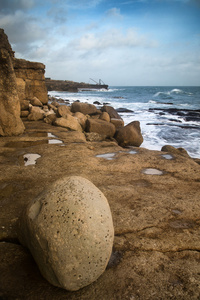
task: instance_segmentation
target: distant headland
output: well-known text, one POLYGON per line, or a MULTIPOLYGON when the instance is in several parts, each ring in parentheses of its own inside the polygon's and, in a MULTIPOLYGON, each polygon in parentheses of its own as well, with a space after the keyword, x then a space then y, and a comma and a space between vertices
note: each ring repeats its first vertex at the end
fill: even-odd
POLYGON ((45 78, 45 80, 46 86, 48 91, 61 91, 76 92, 84 90, 91 90, 108 89, 108 85, 104 84, 103 85, 100 80, 99 83, 93 84, 92 84, 81 82, 77 82, 65 80, 54 80, 50 78, 45 78))

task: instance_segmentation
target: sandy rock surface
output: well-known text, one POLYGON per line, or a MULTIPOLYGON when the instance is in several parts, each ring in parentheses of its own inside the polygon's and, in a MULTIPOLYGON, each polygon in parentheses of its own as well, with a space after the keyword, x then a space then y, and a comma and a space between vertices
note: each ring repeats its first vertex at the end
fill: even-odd
POLYGON ((194 160, 178 153, 172 153, 169 157, 167 152, 153 151, 141 148, 122 148, 113 141, 90 142, 86 140, 84 133, 68 131, 66 128, 54 127, 41 121, 31 122, 25 121, 26 130, 24 134, 18 137, 4 137, 0 139, 0 193, 1 197, 0 204, 0 295, 2 299, 78 299, 85 300, 96 299, 115 300, 120 299, 200 299, 200 166, 194 160), (105 195, 109 203, 113 218, 115 232, 114 245, 111 258, 105 272, 92 284, 76 292, 69 292, 63 289, 52 286, 41 275, 30 253, 18 242, 17 225, 20 214, 30 200, 32 200, 47 186, 63 176, 81 176, 93 182, 105 195), (36 153, 42 156, 36 160, 36 165, 24 166, 23 154, 36 153), (153 169, 160 170, 162 175, 152 175, 146 172, 153 169), (64 142, 53 144, 48 141, 57 139, 64 142))

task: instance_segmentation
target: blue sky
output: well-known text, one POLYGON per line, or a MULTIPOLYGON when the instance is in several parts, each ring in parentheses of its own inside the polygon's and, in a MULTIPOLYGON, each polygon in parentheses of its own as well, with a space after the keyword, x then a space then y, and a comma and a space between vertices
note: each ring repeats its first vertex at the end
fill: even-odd
POLYGON ((0 0, 0 28, 4 29, 15 52, 16 57, 34 61, 43 62, 46 66, 46 76, 56 79, 90 82, 89 77, 96 80, 101 79, 109 85, 168 85, 172 86, 189 85, 200 85, 200 0, 110 0, 25 0, 0 0))

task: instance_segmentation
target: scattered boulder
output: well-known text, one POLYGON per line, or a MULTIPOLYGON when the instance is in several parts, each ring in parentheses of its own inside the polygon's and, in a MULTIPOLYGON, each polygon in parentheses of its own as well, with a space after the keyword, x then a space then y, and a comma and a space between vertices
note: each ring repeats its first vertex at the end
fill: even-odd
POLYGON ((95 114, 97 113, 97 109, 95 105, 91 104, 78 102, 73 102, 75 103, 72 103, 71 107, 71 111, 74 113, 79 112, 83 113, 85 115, 90 115, 95 114))
POLYGON ((107 112, 110 116, 110 118, 121 119, 121 118, 116 110, 111 106, 104 105, 101 109, 102 112, 107 112))
POLYGON ((30 114, 28 116, 28 120, 31 121, 35 121, 42 120, 44 118, 44 114, 45 114, 43 110, 39 107, 35 106, 32 106, 30 110, 30 114))
POLYGON ((62 117, 66 118, 68 117, 66 116, 70 114, 71 116, 71 112, 69 107, 65 105, 60 105, 57 109, 57 113, 56 111, 57 117, 62 117))
POLYGON ((142 133, 141 135, 140 122, 138 121, 133 121, 127 125, 117 130, 115 136, 114 136, 120 146, 124 147, 129 146, 134 146, 138 147, 142 144, 143 140, 142 133))
POLYGON ((62 118, 57 118, 54 123, 54 125, 66 128, 70 130, 78 131, 82 132, 82 128, 77 119, 77 118, 74 117, 70 115, 66 115, 68 116, 66 118, 60 117, 62 118))
POLYGON ((114 136, 116 129, 115 131, 115 127, 112 123, 108 122, 98 119, 88 119, 86 123, 86 131, 89 132, 94 132, 98 133, 102 135, 104 135, 109 138, 114 136))
POLYGON ((100 119, 105 121, 110 122, 110 117, 108 113, 106 112, 102 112, 99 118, 100 119))
POLYGON ((46 189, 32 202, 27 207, 19 223, 19 238, 22 244, 29 248, 42 274, 51 284, 71 291, 75 291, 92 283, 104 272, 112 252, 114 233, 112 218, 110 209, 107 200, 101 191, 92 183, 88 180, 84 178, 76 176, 62 178, 46 189))
POLYGON ((17 88, 17 84, 13 66, 14 54, 8 41, 8 39, 3 29, 0 29, 0 66, 1 64, 0 71, 0 106, 0 136, 9 136, 22 134, 24 131, 24 125, 20 117, 20 101, 18 95, 17 88))
POLYGON ((41 101, 36 97, 33 97, 30 101, 31 105, 36 106, 42 107, 43 105, 41 101))

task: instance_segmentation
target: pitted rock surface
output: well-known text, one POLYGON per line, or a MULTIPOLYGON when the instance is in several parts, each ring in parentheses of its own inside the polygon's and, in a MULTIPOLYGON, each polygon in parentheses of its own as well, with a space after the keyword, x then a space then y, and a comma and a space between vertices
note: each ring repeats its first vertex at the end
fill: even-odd
POLYGON ((74 291, 88 285, 97 279, 104 271, 106 267, 112 251, 114 232, 112 218, 108 202, 102 192, 92 183, 87 179, 77 176, 65 177, 57 181, 44 191, 31 203, 27 207, 20 221, 19 227, 20 229, 20 241, 29 248, 43 276, 52 284, 66 289, 74 291))

